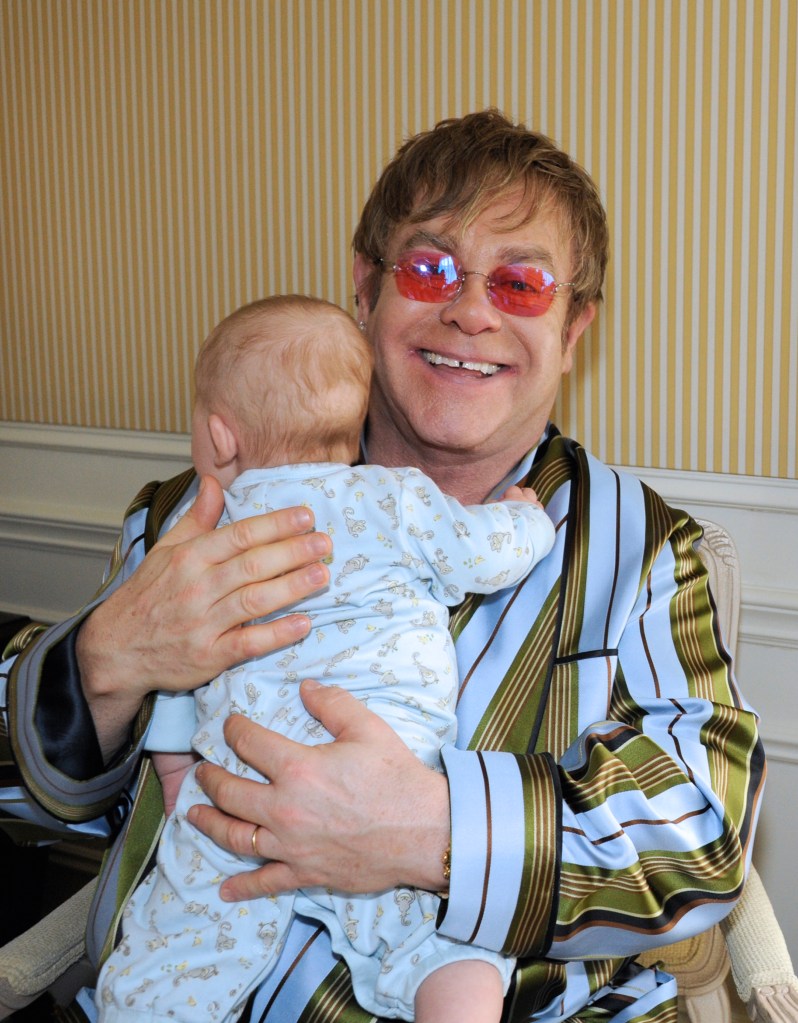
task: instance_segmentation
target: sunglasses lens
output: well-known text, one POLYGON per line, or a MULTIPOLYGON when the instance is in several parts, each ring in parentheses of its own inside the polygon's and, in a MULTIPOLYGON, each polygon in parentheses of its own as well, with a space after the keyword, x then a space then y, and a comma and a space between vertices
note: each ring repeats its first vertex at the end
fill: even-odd
POLYGON ((554 277, 546 271, 533 267, 522 265, 509 265, 497 268, 491 275, 489 287, 494 305, 498 308, 511 314, 530 317, 542 315, 549 309, 556 292, 556 283, 554 277))
MULTIPOLYGON (((413 251, 400 258, 393 268, 397 289, 402 296, 412 300, 431 303, 443 303, 451 301, 460 291, 463 276, 459 265, 453 256, 437 252, 413 251)), ((513 315, 531 317, 543 315, 550 307, 557 290, 556 281, 550 273, 542 269, 521 264, 511 264, 498 267, 491 273, 488 286, 491 301, 496 308, 513 315)))
POLYGON ((402 296, 417 301, 440 303, 447 302, 456 295, 460 287, 457 264, 451 256, 438 254, 415 252, 399 260, 395 267, 395 276, 397 288, 402 296))

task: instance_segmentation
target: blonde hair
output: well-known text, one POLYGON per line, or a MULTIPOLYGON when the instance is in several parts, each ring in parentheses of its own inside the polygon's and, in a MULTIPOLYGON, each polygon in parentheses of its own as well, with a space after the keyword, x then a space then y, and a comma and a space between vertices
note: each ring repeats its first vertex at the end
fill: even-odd
POLYGON ((310 296, 288 295, 265 298, 245 305, 221 321, 206 339, 198 355, 195 368, 195 403, 207 413, 218 413, 237 433, 241 463, 250 467, 312 461, 355 461, 358 451, 360 434, 366 414, 373 361, 372 348, 351 317, 336 305, 310 296))

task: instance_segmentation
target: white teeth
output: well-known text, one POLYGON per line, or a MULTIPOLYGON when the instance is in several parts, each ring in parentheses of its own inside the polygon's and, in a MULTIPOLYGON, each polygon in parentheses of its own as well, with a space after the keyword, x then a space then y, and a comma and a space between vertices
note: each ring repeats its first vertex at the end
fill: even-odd
POLYGON ((456 360, 431 352, 422 350, 422 355, 427 362, 433 365, 442 365, 454 368, 461 368, 481 373, 485 375, 493 375, 498 372, 501 367, 497 364, 481 362, 469 362, 456 360))

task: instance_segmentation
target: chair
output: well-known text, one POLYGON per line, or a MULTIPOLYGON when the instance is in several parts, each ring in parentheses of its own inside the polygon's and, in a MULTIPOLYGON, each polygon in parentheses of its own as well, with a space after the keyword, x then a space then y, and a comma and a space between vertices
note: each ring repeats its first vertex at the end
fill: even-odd
MULTIPOLYGON (((680 1015, 693 1023, 729 1023, 732 1019, 732 1008, 726 984, 730 969, 735 986, 751 1020, 757 1023, 796 1023, 798 1019, 798 981, 772 907, 756 871, 752 868, 740 902, 725 920, 707 932, 643 957, 647 963, 659 962, 678 979, 680 994, 680 1015)), ((92 882, 23 935, 0 949, 0 1020, 33 1001, 82 958, 85 948, 83 938, 88 910, 96 880, 92 882)), ((699 520, 705 532, 699 551, 708 571, 724 634, 731 650, 736 648, 740 600, 739 560, 729 533, 711 521, 699 520)))
MULTIPOLYGON (((726 981, 730 970, 734 985, 750 1019, 756 1023, 796 1023, 798 1019, 798 983, 788 950, 769 900, 757 871, 752 866, 741 898, 731 914, 717 926, 702 934, 641 957, 648 965, 659 961, 666 971, 676 976, 679 985, 680 1017, 694 1023, 725 1023, 732 1020, 732 1008, 726 981)), ((731 651, 737 648, 740 600, 740 568, 736 548, 728 532, 713 521, 697 519, 705 533, 698 551, 708 571, 711 589, 716 601, 722 632, 731 651)))
POLYGON ((96 877, 33 927, 0 949, 0 1020, 25 1007, 47 992, 52 992, 57 1001, 69 1002, 81 983, 84 973, 81 969, 85 954, 85 933, 89 908, 97 883, 96 877), (72 971, 80 979, 70 984, 69 976, 72 971))

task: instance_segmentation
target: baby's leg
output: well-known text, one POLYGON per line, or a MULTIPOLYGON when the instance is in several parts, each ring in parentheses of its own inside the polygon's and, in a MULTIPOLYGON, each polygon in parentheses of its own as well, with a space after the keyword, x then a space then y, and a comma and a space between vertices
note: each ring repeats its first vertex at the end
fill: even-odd
POLYGON ((415 1023, 499 1023, 503 1006, 503 981, 496 967, 486 961, 470 959, 448 964, 433 972, 422 982, 415 999, 415 1023))

